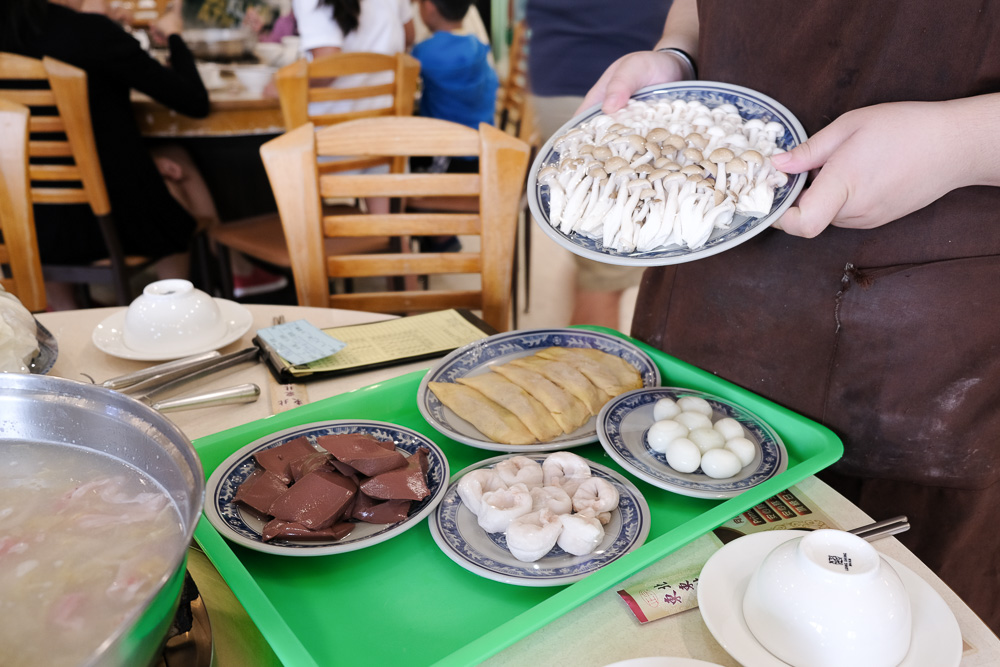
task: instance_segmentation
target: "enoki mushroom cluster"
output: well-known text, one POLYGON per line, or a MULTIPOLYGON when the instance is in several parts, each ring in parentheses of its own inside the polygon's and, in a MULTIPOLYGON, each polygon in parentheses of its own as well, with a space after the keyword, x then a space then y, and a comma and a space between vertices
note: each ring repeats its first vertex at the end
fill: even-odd
POLYGON ((787 176, 773 168, 769 157, 779 151, 777 141, 784 129, 777 121, 743 120, 734 104, 723 104, 711 109, 700 102, 679 100, 633 101, 615 114, 601 114, 556 139, 553 146, 560 160, 539 170, 538 183, 548 188, 550 224, 566 234, 573 232, 602 241, 604 248, 624 253, 644 252, 672 245, 684 246, 693 250, 704 246, 715 228, 728 229, 737 213, 753 218, 765 215, 771 210, 775 190, 787 183, 787 176))

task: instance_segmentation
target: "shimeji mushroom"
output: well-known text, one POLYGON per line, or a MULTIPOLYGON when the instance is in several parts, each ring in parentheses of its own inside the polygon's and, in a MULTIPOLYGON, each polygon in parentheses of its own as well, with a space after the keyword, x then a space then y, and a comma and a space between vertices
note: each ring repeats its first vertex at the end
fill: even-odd
POLYGON ((725 197, 726 181, 726 163, 733 159, 735 155, 732 150, 721 146, 710 153, 709 159, 716 167, 715 179, 716 183, 715 188, 714 205, 720 205, 725 197))
POLYGON ((726 171, 729 175, 729 181, 727 188, 733 198, 738 198, 743 190, 748 184, 746 176, 748 170, 747 163, 739 156, 737 156, 725 164, 726 171))
POLYGON ((558 180, 559 171, 557 167, 550 165, 539 171, 538 180, 541 184, 548 186, 549 192, 549 212, 550 222, 554 228, 558 226, 562 215, 562 211, 565 206, 566 200, 566 195, 564 190, 558 180))

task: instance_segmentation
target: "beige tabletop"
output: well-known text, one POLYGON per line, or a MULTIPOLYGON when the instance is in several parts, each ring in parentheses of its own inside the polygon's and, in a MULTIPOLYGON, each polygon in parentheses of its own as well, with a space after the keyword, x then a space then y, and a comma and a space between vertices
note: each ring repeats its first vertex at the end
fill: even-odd
MULTIPOLYGON (((739 665, 715 642, 696 608, 641 625, 614 591, 630 583, 648 580, 690 564, 703 563, 718 546, 708 535, 691 543, 490 658, 485 664, 492 666, 548 665, 601 666, 631 658, 654 656, 689 657, 728 667, 739 665)), ((272 665, 278 662, 208 561, 193 550, 189 568, 205 598, 213 629, 217 665, 272 665)), ((60 353, 50 375, 96 383, 152 364, 115 358, 99 350, 90 339, 93 329, 118 308, 108 308, 39 314, 38 319, 56 337, 60 353)), ((198 388, 220 388, 251 381, 261 385, 262 395, 256 403, 169 413, 169 417, 193 439, 274 414, 280 406, 272 406, 272 400, 284 391, 261 364, 241 368, 212 379, 198 388)), ((942 596, 956 616, 965 642, 962 667, 1000 666, 1000 641, 932 571, 892 537, 875 542, 877 549, 919 574, 942 596)), ((272 325, 275 316, 284 316, 287 321, 303 319, 320 328, 369 322, 388 318, 383 315, 341 310, 284 306, 247 305, 255 320, 252 328, 242 339, 221 350, 225 353, 248 347, 255 330, 272 325)), ((819 480, 811 477, 796 486, 843 529, 871 523, 871 518, 819 480)), ((309 383, 304 399, 314 401, 379 382, 430 365, 425 361, 309 383)))

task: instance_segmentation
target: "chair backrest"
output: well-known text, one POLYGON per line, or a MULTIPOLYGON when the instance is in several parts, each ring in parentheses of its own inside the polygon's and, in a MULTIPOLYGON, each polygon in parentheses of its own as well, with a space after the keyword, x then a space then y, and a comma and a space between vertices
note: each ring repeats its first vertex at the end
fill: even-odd
MULTIPOLYGON (((391 55, 363 52, 347 52, 323 56, 310 61, 301 59, 280 69, 275 76, 285 129, 291 130, 307 123, 319 127, 362 118, 389 116, 409 116, 413 114, 420 69, 419 61, 405 53, 391 55), (384 72, 392 77, 386 83, 353 87, 331 87, 328 82, 333 78, 384 72), (353 101, 354 110, 315 114, 309 114, 310 103, 335 103, 353 101)), ((324 164, 322 171, 337 171, 361 169, 390 163, 393 173, 404 173, 406 164, 404 159, 359 158, 324 164)))
POLYGON ((7 82, 0 90, 0 97, 30 108, 28 153, 31 203, 36 204, 87 204, 96 216, 110 262, 101 264, 51 266, 43 263, 43 273, 46 279, 77 283, 112 282, 119 305, 127 305, 132 299, 127 277, 143 266, 144 259, 131 266, 124 255, 111 216, 111 205, 99 159, 91 121, 86 71, 49 57, 40 60, 9 53, 0 53, 0 80, 7 82))
POLYGON ((30 134, 65 135, 66 139, 29 140, 29 152, 32 201, 36 203, 63 204, 74 203, 88 204, 97 216, 110 214, 110 205, 94 139, 88 102, 86 73, 78 68, 48 57, 39 60, 9 53, 0 53, 0 79, 8 80, 12 87, 0 89, 0 97, 28 106, 32 110, 29 124, 30 134), (44 110, 56 108, 57 114, 49 115, 44 110), (40 89, 39 84, 47 84, 49 89, 40 89), (20 88, 15 87, 18 82, 25 84, 20 88))
POLYGON ((266 143, 260 150, 277 202, 290 252, 299 304, 395 313, 406 313, 452 308, 481 309, 484 320, 499 331, 509 329, 513 257, 520 198, 528 163, 529 148, 524 142, 484 123, 478 130, 444 120, 409 116, 353 120, 317 129, 309 123, 266 143), (479 156, 479 173, 361 174, 321 173, 317 166, 318 158, 348 156, 428 156, 479 156), (323 238, 369 236, 401 236, 480 235, 480 252, 347 255, 325 256, 323 238), (324 198, 357 197, 405 198, 417 196, 478 197, 478 212, 397 213, 323 216, 320 204, 324 198), (339 278, 383 276, 424 276, 479 273, 479 289, 438 289, 422 291, 331 293, 330 281, 339 278))
POLYGON ((498 93, 497 106, 497 127, 533 145, 540 145, 539 136, 529 96, 528 64, 527 59, 530 30, 525 21, 521 20, 515 24, 508 56, 508 69, 498 93))
POLYGON ((35 232, 33 213, 30 197, 30 181, 28 177, 28 126, 30 113, 27 107, 0 98, 0 282, 5 290, 15 295, 30 312, 43 311, 46 306, 45 289, 35 232))

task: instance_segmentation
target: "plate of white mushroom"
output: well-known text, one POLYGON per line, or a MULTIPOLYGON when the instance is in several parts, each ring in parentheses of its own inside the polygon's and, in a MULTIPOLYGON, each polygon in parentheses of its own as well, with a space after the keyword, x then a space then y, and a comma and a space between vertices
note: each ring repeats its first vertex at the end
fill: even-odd
POLYGON ((595 107, 571 119, 544 144, 529 172, 527 191, 531 213, 543 231, 560 245, 581 256, 605 263, 638 266, 668 265, 700 259, 737 246, 767 229, 794 201, 804 186, 806 174, 785 174, 771 166, 771 155, 790 149, 807 139, 804 128, 789 110, 772 98, 743 87, 708 81, 687 81, 646 87, 633 95, 626 107, 610 115, 595 107))

